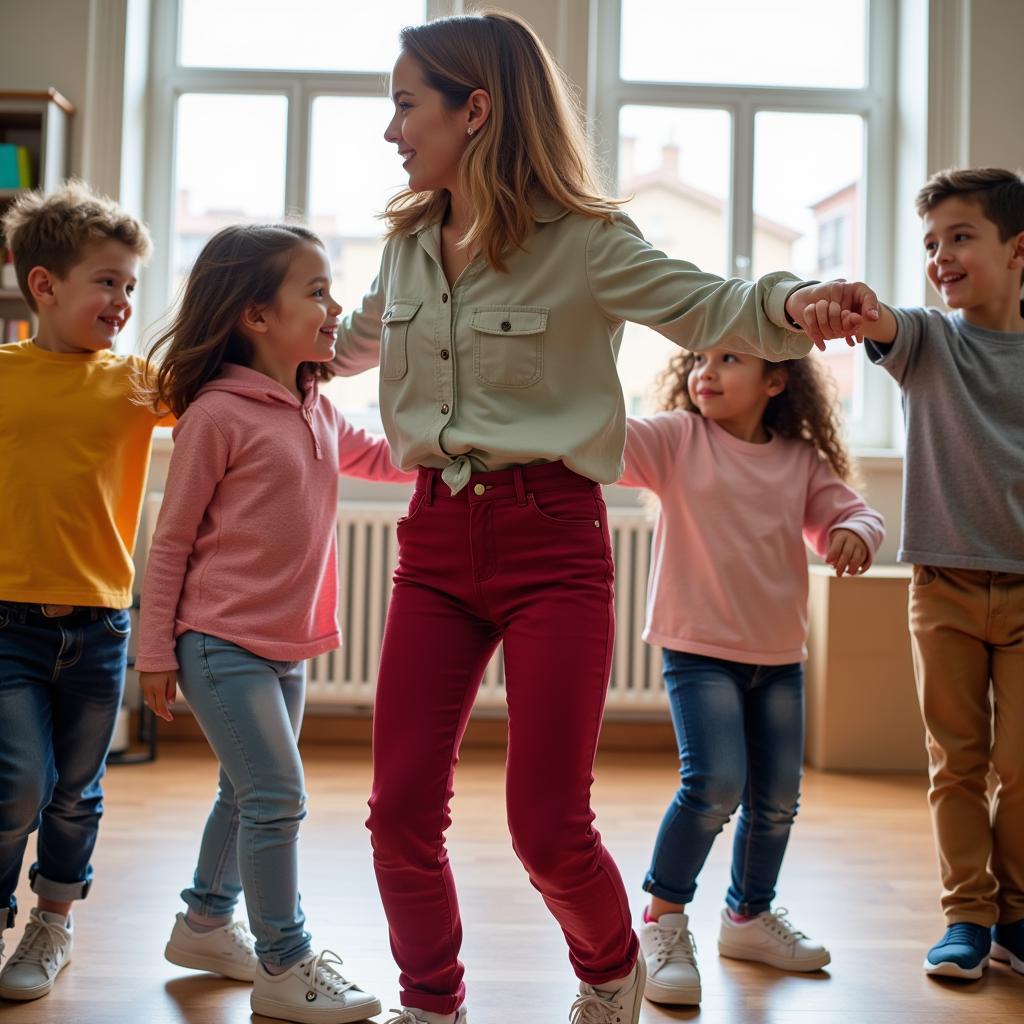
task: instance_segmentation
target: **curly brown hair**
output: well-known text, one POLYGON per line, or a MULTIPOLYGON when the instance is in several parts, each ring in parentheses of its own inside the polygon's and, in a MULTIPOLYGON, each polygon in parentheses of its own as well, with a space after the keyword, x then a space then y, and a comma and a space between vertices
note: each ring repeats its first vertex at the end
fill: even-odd
MULTIPOLYGON (((768 431, 781 437, 799 439, 811 444, 822 460, 828 463, 839 478, 851 484, 856 480, 855 467, 843 440, 837 389, 834 381, 818 357, 813 354, 802 359, 783 360, 777 363, 764 362, 765 372, 774 367, 785 368, 787 383, 783 392, 770 398, 763 417, 763 424, 768 431)), ((693 367, 696 353, 681 349, 658 376, 659 408, 665 411, 681 410, 701 414, 689 395, 688 378, 693 367)))
MULTIPOLYGON (((179 418, 207 382, 219 375, 224 361, 247 366, 252 363, 253 345, 237 327, 246 307, 271 303, 286 275, 289 255, 302 243, 324 247, 316 233, 296 224, 267 225, 236 225, 222 229, 206 243, 189 273, 177 312, 169 326, 154 340, 148 351, 145 379, 154 383, 144 390, 144 400, 156 410, 170 409, 179 418)), ((306 362, 299 369, 299 375, 330 381, 334 374, 327 363, 306 362)))

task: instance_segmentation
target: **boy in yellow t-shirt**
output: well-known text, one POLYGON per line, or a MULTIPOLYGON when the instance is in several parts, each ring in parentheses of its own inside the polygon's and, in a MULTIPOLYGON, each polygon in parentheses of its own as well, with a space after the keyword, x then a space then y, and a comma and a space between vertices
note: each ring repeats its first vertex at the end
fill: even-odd
POLYGON ((0 957, 4 950, 2 931, 14 922, 16 888, 29 835, 38 828, 37 857, 29 873, 38 900, 19 946, 0 971, 0 998, 26 1000, 46 995, 69 957, 72 944, 71 902, 87 894, 93 877, 90 862, 102 809, 101 779, 124 685, 133 573, 132 557, 157 416, 133 398, 143 360, 110 351, 129 317, 140 264, 151 251, 146 226, 79 182, 70 182, 48 197, 38 192, 24 193, 7 211, 0 226, 13 253, 19 287, 39 319, 36 338, 0 347, 0 957))

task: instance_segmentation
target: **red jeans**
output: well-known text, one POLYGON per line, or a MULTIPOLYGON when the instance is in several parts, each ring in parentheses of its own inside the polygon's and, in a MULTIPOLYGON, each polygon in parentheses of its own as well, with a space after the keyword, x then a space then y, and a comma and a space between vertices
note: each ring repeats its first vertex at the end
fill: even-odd
POLYGON ((556 463, 474 475, 465 489, 453 497, 436 470, 421 470, 408 515, 398 522, 399 558, 383 642, 373 729, 374 776, 369 818, 375 869, 401 979, 403 1004, 442 1014, 456 1010, 464 998, 463 967, 458 958, 462 936, 457 897, 444 843, 459 747, 484 669, 498 642, 503 641, 509 728, 506 780, 507 817, 515 852, 566 936, 573 968, 582 980, 598 985, 627 975, 635 963, 638 946, 621 877, 593 824, 589 790, 608 681, 614 629, 613 570, 606 511, 599 486, 556 463))

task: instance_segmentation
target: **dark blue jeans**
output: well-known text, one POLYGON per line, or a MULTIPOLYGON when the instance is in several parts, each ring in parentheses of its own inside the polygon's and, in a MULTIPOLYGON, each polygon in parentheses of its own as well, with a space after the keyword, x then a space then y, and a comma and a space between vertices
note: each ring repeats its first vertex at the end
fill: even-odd
POLYGON ((33 891, 53 901, 83 898, 93 878, 90 863, 102 810, 101 780, 123 692, 130 621, 128 611, 97 608, 76 608, 68 615, 48 619, 38 605, 0 602, 0 930, 13 922, 15 892, 29 835, 37 828, 37 860, 30 870, 33 891))
POLYGON ((665 901, 686 905, 693 899, 700 872, 715 839, 738 806, 741 810, 734 838, 731 880, 725 903, 737 913, 752 916, 770 908, 793 821, 797 812, 803 753, 803 665, 760 666, 664 650, 664 676, 679 748, 681 785, 663 819, 643 888, 665 901))

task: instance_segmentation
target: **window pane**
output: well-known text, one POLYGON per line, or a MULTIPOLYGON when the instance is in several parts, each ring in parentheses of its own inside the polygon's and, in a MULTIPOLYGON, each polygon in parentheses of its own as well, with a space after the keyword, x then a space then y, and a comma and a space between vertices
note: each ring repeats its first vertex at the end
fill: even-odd
MULTIPOLYGON (((755 236, 753 267, 754 276, 786 268, 805 278, 822 280, 839 277, 851 279, 863 277, 862 226, 864 123, 859 116, 776 113, 758 113, 755 122, 755 165, 754 188, 755 236), (827 159, 801 158, 795 154, 796 143, 814 137, 813 150, 827 155, 827 159), (789 249, 768 242, 771 229, 790 232, 789 249)), ((839 342, 831 342, 825 357, 839 388, 846 415, 859 416, 859 389, 863 360, 858 350, 839 342)))
POLYGON ((626 80, 803 87, 860 88, 866 81, 866 3, 862 0, 717 0, 622 0, 620 75, 626 80))
POLYGON ((234 223, 260 223, 280 220, 284 216, 287 98, 275 95, 194 94, 183 94, 178 103, 176 169, 176 205, 174 217, 174 248, 172 289, 175 293, 205 242, 221 228, 234 223), (253 139, 259 139, 259 149, 253 150, 253 139))
MULTIPOLYGON (((331 258, 333 280, 332 293, 347 312, 357 307, 379 270, 384 224, 378 217, 391 197, 408 183, 395 147, 384 140, 383 133, 394 111, 389 99, 321 97, 313 102, 311 134, 310 225, 324 240, 331 258)), ((349 378, 335 378, 324 390, 356 425, 380 430, 377 369, 349 378)))
POLYGON ((399 52, 398 32, 405 26, 426 22, 426 0, 377 0, 372 4, 326 3, 322 0, 211 0, 182 0, 180 61, 183 65, 238 68, 353 71, 389 71, 399 52))
MULTIPOLYGON (((634 219, 646 238, 656 247, 718 275, 725 274, 728 224, 727 209, 730 174, 731 118, 726 111, 704 109, 628 106, 621 110, 619 124, 619 196, 633 196, 624 211, 634 219)), ((618 364, 629 414, 653 411, 652 380, 679 348, 651 329, 627 323, 618 364)))

